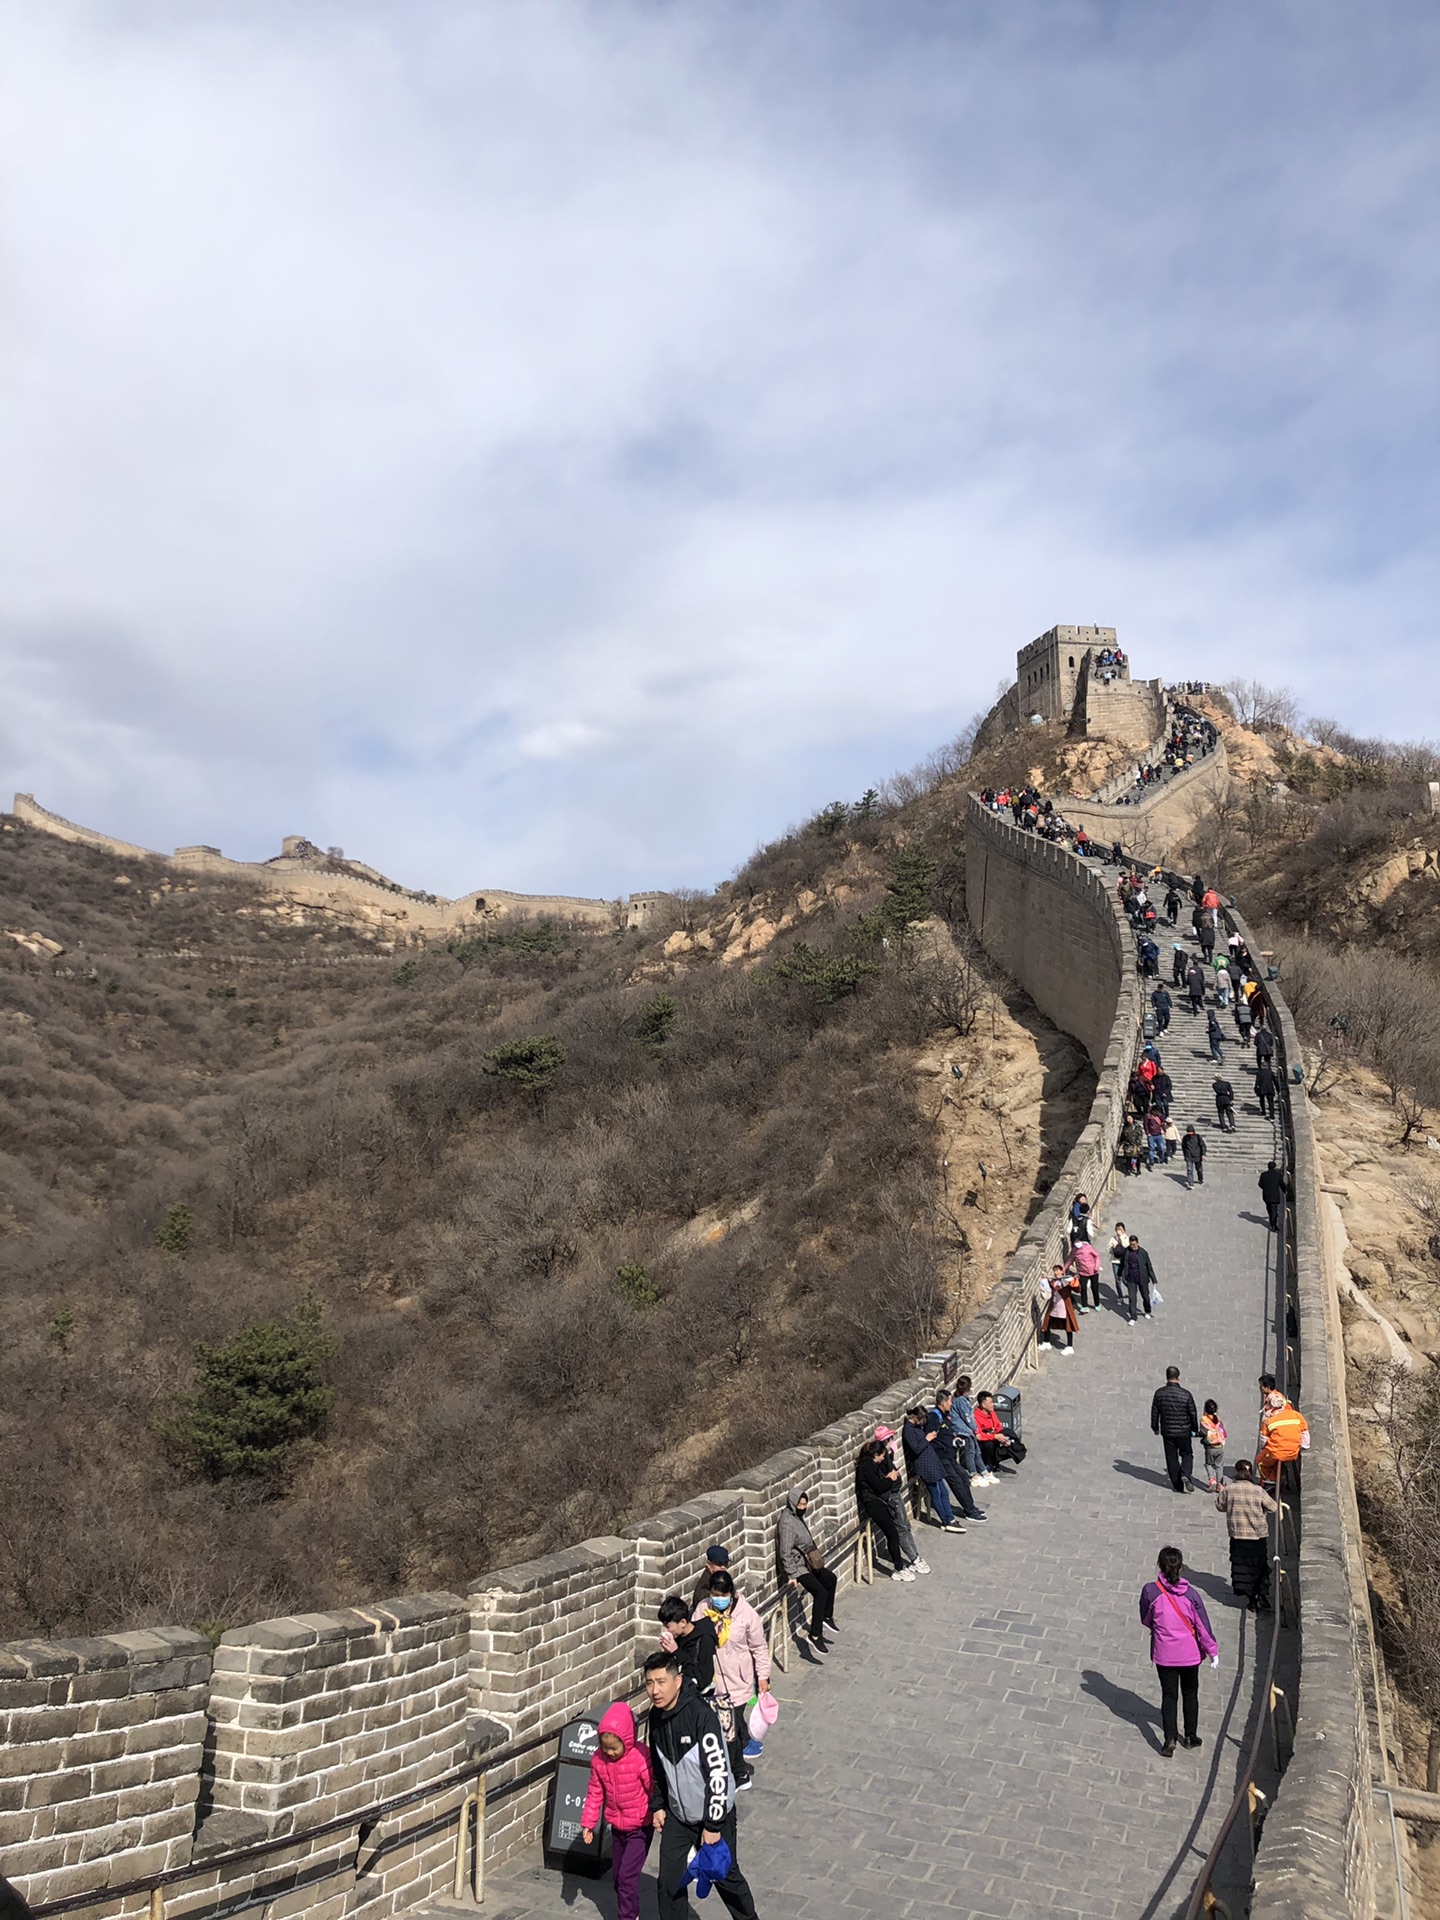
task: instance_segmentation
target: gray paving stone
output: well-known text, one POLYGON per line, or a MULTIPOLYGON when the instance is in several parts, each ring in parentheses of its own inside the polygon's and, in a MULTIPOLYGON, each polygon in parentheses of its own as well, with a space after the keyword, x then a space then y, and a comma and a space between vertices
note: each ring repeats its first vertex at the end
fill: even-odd
MULTIPOLYGON (((1230 1434, 1230 1457, 1254 1445, 1257 1373, 1272 1363, 1268 1268, 1271 1247, 1255 1182, 1275 1139, 1249 1091, 1244 1049, 1226 1048, 1226 1071, 1240 1095, 1237 1135, 1217 1134, 1202 1023, 1179 1011, 1160 1047, 1176 1087, 1176 1119, 1197 1124, 1210 1145, 1205 1184, 1189 1192, 1172 1166, 1120 1181, 1105 1210, 1107 1226, 1122 1217, 1152 1253, 1164 1298, 1152 1324, 1126 1329, 1104 1266, 1101 1312, 1082 1317, 1073 1360, 1052 1356, 1020 1380, 1028 1462, 980 1497, 992 1517, 963 1536, 920 1535, 935 1574, 904 1587, 885 1582, 844 1596, 841 1638, 823 1670, 794 1664, 775 1686, 783 1711, 740 1811, 740 1855, 762 1915, 971 1915, 973 1920, 1166 1920, 1183 1910, 1200 1863, 1233 1792, 1253 1703, 1256 1633, 1229 1594, 1225 1525, 1206 1494, 1174 1495, 1147 1421, 1151 1394, 1173 1360, 1198 1400, 1217 1397, 1230 1434), (1221 1671, 1201 1677, 1201 1751, 1160 1758, 1158 1692, 1135 1607, 1163 1544, 1181 1546, 1221 1643, 1221 1671)), ((536 1873, 532 1866, 492 1874, 485 1911, 513 1920, 589 1920, 614 1913, 609 1886, 536 1873)), ((642 1914, 654 1913, 649 1872, 642 1914)))

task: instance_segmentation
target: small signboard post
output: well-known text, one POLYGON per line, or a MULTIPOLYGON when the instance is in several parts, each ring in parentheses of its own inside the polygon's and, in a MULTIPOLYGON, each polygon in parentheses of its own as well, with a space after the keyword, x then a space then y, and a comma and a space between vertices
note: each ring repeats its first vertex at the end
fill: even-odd
POLYGON ((609 1830, 602 1819, 597 1825, 594 1841, 587 1847, 581 1839, 582 1812, 589 1782, 590 1762, 598 1748, 598 1720, 586 1717, 571 1721, 561 1732, 551 1805, 545 1831, 545 1851, 547 1863, 564 1871, 596 1876, 603 1872, 610 1855, 609 1830))

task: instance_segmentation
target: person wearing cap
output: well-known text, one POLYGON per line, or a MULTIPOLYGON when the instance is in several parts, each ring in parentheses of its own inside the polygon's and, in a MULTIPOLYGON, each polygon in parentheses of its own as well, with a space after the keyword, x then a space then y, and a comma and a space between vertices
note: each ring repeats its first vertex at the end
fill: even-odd
POLYGON ((731 1554, 723 1544, 713 1543, 707 1547, 705 1561, 691 1597, 691 1614, 704 1607, 708 1599, 710 1590, 709 1584, 711 1574, 718 1571, 731 1571, 731 1554))

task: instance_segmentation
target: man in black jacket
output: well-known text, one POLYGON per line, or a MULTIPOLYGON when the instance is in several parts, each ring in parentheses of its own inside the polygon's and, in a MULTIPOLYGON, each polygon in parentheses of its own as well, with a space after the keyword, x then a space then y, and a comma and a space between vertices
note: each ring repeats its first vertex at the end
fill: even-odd
POLYGON ((1175 1492, 1191 1492, 1194 1467, 1193 1440, 1199 1434, 1198 1415, 1193 1395, 1180 1384, 1180 1369, 1173 1365, 1167 1368, 1165 1385, 1156 1390, 1152 1400, 1151 1415, 1152 1432, 1162 1437, 1167 1472, 1175 1492))
POLYGON ((712 1617, 693 1618, 692 1610, 680 1595, 667 1597, 660 1607, 658 1617, 663 1631, 673 1642, 683 1678, 691 1680, 702 1695, 708 1695, 713 1688, 714 1662, 717 1646, 717 1629, 712 1617))
POLYGON ((1234 1110, 1235 1104, 1235 1094, 1233 1085, 1224 1075, 1217 1075, 1212 1082, 1212 1088, 1215 1100, 1218 1124, 1221 1131, 1234 1132, 1236 1127, 1234 1110))
POLYGON ((723 1839, 732 1857, 729 1873, 715 1884, 726 1909, 741 1920, 757 1920, 753 1896, 738 1866, 734 1784, 726 1744, 716 1715, 681 1673, 676 1654, 661 1651, 645 1661, 644 1682, 650 1705, 648 1733, 653 1775, 650 1807, 660 1838, 657 1899, 659 1920, 686 1920, 692 1909, 680 1885, 692 1850, 723 1839))
POLYGON ((1272 1159, 1263 1173, 1259 1176, 1258 1185, 1267 1209, 1270 1231, 1279 1232, 1281 1212, 1290 1189, 1289 1174, 1278 1167, 1276 1161, 1272 1159))
POLYGON ((1143 1303, 1145 1319, 1152 1319, 1151 1290, 1157 1279, 1149 1253, 1141 1245, 1137 1235, 1131 1235, 1122 1260, 1120 1277, 1127 1284, 1128 1296, 1127 1325, 1133 1327, 1137 1318, 1137 1293, 1143 1303))
POLYGON ((1255 1077, 1255 1089, 1263 1117, 1274 1119, 1276 1112, 1276 1099, 1280 1083, 1270 1059, 1266 1057, 1261 1059, 1255 1077))
POLYGON ((1192 1124, 1186 1129, 1181 1141, 1181 1151, 1184 1162, 1187 1188, 1193 1187, 1196 1182, 1204 1184, 1203 1162, 1207 1144, 1192 1124))
POLYGON ((1199 960, 1193 960, 1186 971, 1185 982, 1189 998, 1189 1005, 1192 1016, 1199 1014, 1204 1002, 1207 980, 1206 973, 1199 960))
POLYGON ((1157 1035, 1163 1035, 1169 1027, 1173 1005, 1173 999, 1168 989, 1162 984, 1151 993, 1151 1002, 1155 1015, 1157 1035))

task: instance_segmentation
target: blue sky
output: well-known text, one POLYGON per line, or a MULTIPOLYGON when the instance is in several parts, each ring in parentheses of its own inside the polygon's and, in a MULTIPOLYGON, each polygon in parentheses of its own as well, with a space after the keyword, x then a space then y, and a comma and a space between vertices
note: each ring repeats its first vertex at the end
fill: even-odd
POLYGON ((0 76, 0 669, 0 780, 70 815, 160 848, 201 840, 255 858, 297 830, 440 892, 485 885, 602 894, 724 877, 759 839, 923 756, 989 701, 1019 646, 1057 620, 1115 624, 1142 672, 1289 682, 1306 710, 1403 737, 1437 733, 1440 13, 1425 5, 1044 4, 507 2, 0 4, 7 58, 0 76))

